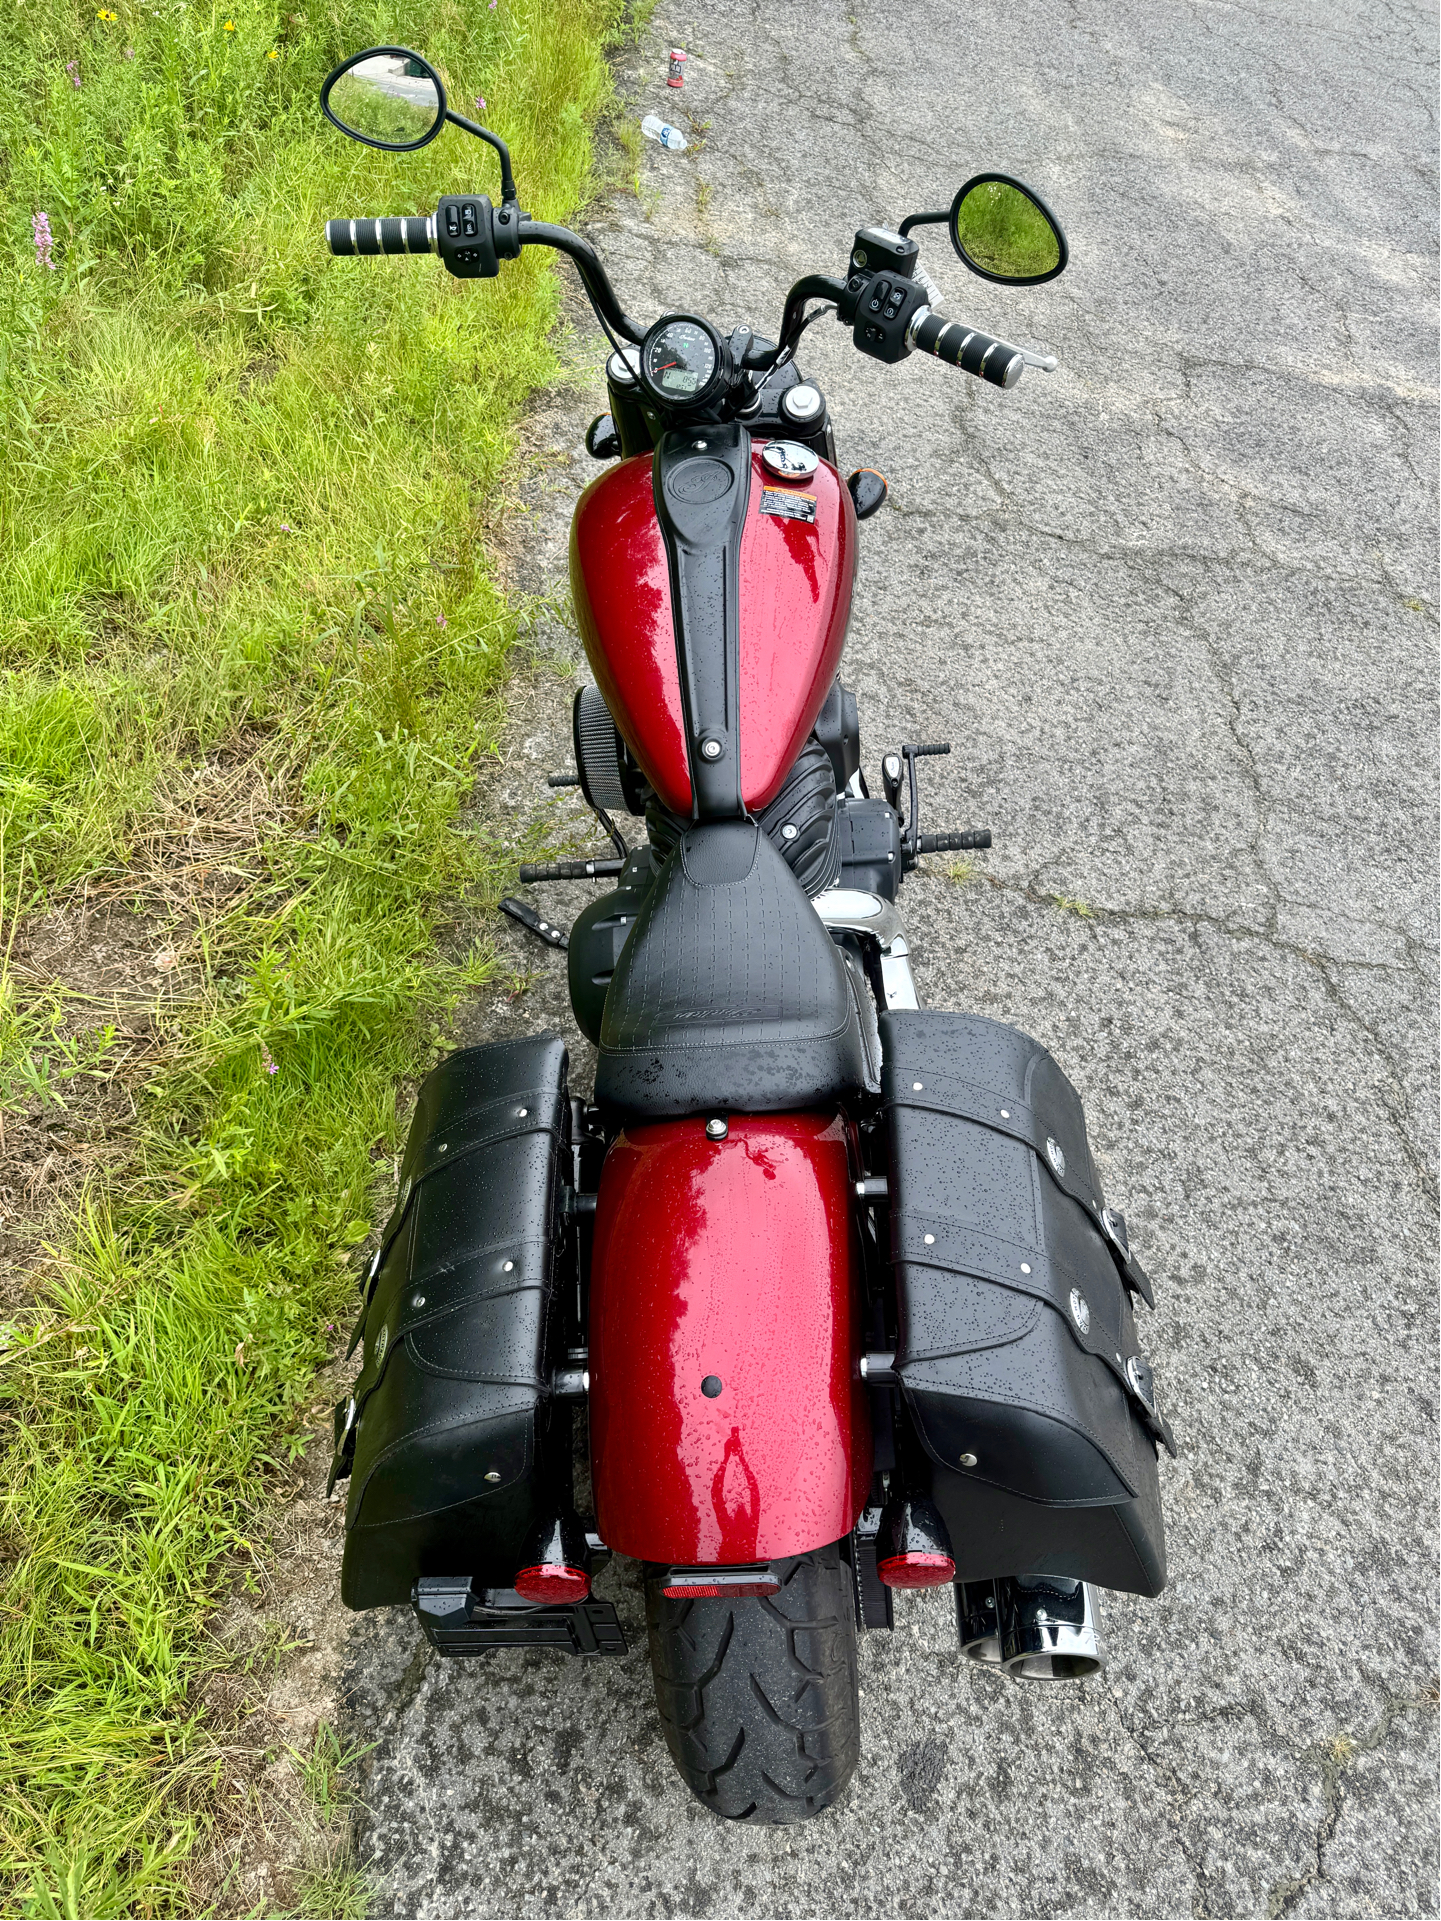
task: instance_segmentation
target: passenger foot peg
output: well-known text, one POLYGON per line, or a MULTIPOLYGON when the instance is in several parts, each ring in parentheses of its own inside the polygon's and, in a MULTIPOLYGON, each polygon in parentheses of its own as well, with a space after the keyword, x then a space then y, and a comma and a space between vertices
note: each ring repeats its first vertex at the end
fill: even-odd
POLYGON ((506 897, 499 902, 500 911, 550 948, 564 950, 568 949, 568 937, 564 930, 547 922, 528 904, 512 897, 506 897))
POLYGON ((625 864, 621 858, 607 858, 591 860, 572 860, 550 863, 522 863, 519 868, 519 879, 523 884, 565 880, 581 880, 618 877, 622 872, 625 864))
POLYGON ((963 1653, 970 1659, 1021 1680, 1083 1680, 1099 1672, 1105 1666, 1098 1633, 1098 1613, 1095 1592, 1089 1583, 1053 1577, 1027 1576, 956 1585, 958 1631, 963 1653))

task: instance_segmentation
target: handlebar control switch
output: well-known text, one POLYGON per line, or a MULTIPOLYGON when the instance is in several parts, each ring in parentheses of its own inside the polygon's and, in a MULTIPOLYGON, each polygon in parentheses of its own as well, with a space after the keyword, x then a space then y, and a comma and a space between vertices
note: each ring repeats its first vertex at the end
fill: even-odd
POLYGON ((853 326, 853 341, 859 350, 883 362, 894 363, 906 358, 911 350, 908 335, 913 318, 926 304, 926 296, 922 287, 909 278, 888 272, 873 275, 857 298, 853 326))
POLYGON ((435 215, 436 250, 452 276, 463 278, 494 277, 499 273, 499 260, 494 229, 494 212, 489 198, 484 195, 447 196, 439 202, 435 215))

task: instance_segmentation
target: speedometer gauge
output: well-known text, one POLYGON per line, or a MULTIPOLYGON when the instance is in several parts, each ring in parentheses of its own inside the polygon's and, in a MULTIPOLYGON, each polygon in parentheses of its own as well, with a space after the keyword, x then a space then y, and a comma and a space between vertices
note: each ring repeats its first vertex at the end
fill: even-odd
POLYGON ((723 347, 720 338, 707 322, 691 316, 669 316, 656 323, 646 337, 641 354, 641 377, 652 398, 669 409, 690 409, 713 397, 724 378, 723 347))

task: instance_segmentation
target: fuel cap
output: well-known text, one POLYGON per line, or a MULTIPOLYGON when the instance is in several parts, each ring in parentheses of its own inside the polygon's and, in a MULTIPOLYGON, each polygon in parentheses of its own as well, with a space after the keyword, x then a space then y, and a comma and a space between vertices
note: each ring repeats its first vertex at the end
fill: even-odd
POLYGON ((772 440, 764 446, 761 453, 762 464, 769 474, 781 479, 796 480, 808 478, 816 472, 819 458, 812 450, 798 442, 786 440, 772 440))

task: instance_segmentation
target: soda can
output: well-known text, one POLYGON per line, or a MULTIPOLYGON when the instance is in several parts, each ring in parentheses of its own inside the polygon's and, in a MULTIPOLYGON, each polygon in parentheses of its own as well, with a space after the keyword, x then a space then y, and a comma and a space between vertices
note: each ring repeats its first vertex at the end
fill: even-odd
POLYGON ((667 85, 672 88, 681 88, 685 82, 683 68, 688 55, 681 49, 670 49, 668 59, 668 74, 667 85))

